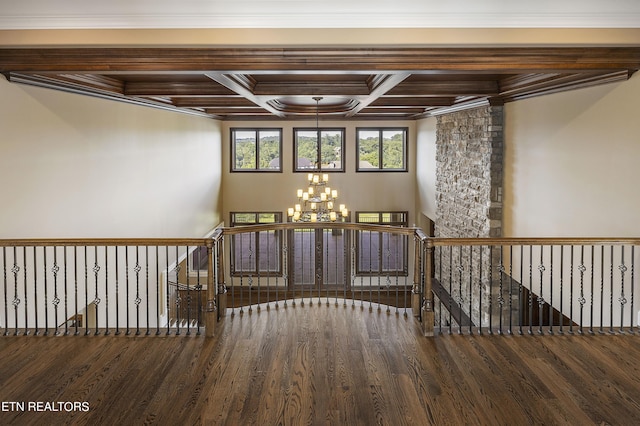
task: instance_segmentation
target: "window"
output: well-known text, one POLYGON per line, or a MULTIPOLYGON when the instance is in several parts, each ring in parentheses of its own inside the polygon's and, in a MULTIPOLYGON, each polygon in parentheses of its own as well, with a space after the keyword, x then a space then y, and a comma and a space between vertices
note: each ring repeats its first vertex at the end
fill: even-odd
POLYGON ((356 128, 357 148, 357 165, 356 170, 360 172, 373 171, 407 171, 407 128, 356 128))
MULTIPOLYGON (((237 234, 232 236, 231 247, 231 275, 282 275, 281 250, 281 232, 272 230, 237 234)), ((241 226, 282 222, 282 214, 278 212, 251 212, 245 213, 233 212, 231 216, 231 226, 241 226)))
POLYGON ((282 129, 247 129, 233 128, 231 131, 231 172, 281 172, 282 133, 282 129))
MULTIPOLYGON (((363 231, 358 231, 356 238, 356 275, 386 275, 391 273, 398 275, 407 276, 408 265, 408 239, 406 235, 400 235, 383 232, 363 231)), ((356 212, 356 222, 362 223, 408 227, 408 212, 356 212)))
POLYGON ((294 129, 294 162, 294 171, 331 171, 344 172, 344 128, 340 129, 299 129, 294 129))

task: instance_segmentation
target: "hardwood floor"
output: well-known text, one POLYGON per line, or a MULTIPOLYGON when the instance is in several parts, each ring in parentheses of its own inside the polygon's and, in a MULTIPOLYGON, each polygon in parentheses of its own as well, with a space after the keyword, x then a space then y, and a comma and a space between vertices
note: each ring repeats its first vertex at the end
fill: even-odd
POLYGON ((447 425, 602 424, 621 425, 640 424, 640 336, 489 336, 445 335, 432 338, 421 337, 413 318, 373 310, 314 303, 310 305, 265 310, 225 318, 215 338, 176 336, 133 337, 129 336, 36 337, 12 336, 0 338, 0 424, 34 425, 51 424, 133 425, 138 424, 182 425, 191 424, 232 425, 447 425), (77 411, 66 412, 73 405, 56 403, 82 403, 77 411), (23 411, 11 402, 23 402, 23 411), (60 411, 34 411, 38 408, 60 411))

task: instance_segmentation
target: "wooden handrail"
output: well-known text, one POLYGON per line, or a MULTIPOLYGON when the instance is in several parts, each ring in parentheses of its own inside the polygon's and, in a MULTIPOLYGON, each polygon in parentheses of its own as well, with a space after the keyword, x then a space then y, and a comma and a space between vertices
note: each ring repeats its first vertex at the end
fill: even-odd
POLYGON ((57 246, 146 246, 206 246, 207 238, 87 238, 75 239, 0 239, 0 247, 19 247, 24 246, 28 247, 57 246))
POLYGON ((528 237, 524 238, 520 237, 478 238, 448 238, 438 237, 436 238, 429 238, 429 243, 435 246, 480 246, 491 245, 495 246, 506 245, 605 245, 636 245, 640 244, 640 238, 616 237, 583 237, 528 237))

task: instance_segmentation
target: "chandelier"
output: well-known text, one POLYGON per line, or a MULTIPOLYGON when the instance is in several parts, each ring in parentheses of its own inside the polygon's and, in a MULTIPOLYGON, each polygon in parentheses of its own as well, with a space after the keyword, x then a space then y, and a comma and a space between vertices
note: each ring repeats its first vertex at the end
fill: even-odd
MULTIPOLYGON (((335 222, 340 217, 341 221, 348 216, 348 210, 344 204, 337 205, 338 191, 329 187, 328 184, 329 174, 308 173, 308 187, 307 191, 300 189, 297 190, 298 203, 293 207, 288 208, 288 215, 291 221, 296 222, 335 222)), ((323 97, 314 97, 313 100, 316 101, 316 129, 319 138, 319 102, 323 97)))
POLYGON ((335 204, 338 197, 338 190, 328 187, 328 174, 322 174, 322 175, 310 173, 308 176, 308 187, 307 191, 300 189, 297 190, 298 203, 293 207, 288 208, 288 216, 294 222, 336 222, 340 217, 343 221, 348 215, 348 210, 344 204, 335 204))

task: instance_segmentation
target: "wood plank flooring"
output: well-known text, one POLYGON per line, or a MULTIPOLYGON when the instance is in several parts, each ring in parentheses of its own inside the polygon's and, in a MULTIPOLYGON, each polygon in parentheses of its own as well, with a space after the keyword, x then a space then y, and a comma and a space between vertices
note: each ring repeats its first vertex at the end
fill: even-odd
POLYGON ((640 336, 489 336, 445 335, 432 338, 421 337, 413 318, 373 310, 314 303, 227 317, 220 325, 217 337, 191 336, 82 336, 74 337, 12 336, 0 338, 0 424, 30 425, 61 424, 120 425, 160 424, 165 425, 511 425, 543 424, 548 425, 640 425, 640 336), (64 403, 83 402, 89 410, 65 411, 64 403), (56 408, 60 411, 30 411, 28 403, 40 403, 40 409, 56 408), (23 402, 25 411, 10 402, 23 402))

